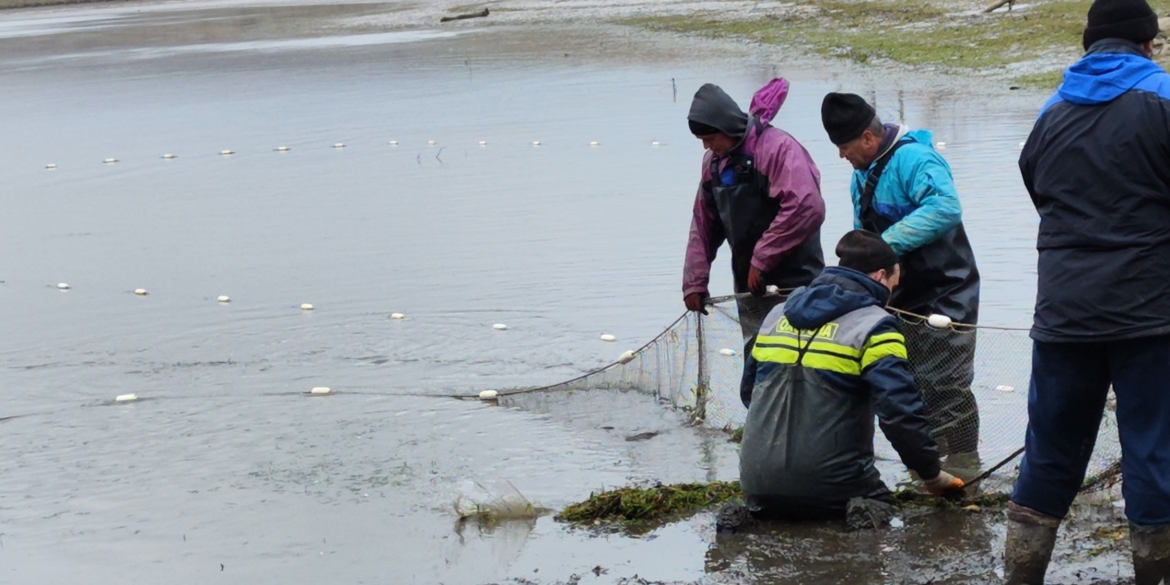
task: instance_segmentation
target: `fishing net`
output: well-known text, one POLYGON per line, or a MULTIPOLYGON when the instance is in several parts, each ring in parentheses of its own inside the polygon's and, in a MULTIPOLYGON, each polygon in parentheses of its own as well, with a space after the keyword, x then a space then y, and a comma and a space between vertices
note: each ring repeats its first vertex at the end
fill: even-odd
MULTIPOLYGON (((944 467, 968 479, 1014 455, 1023 445, 1027 422, 1027 393, 1031 362, 1031 342, 1026 329, 961 326, 933 327, 921 318, 899 315, 912 369, 927 404, 927 419, 945 457, 944 467)), ((737 303, 734 297, 723 297, 708 307, 709 314, 686 313, 641 349, 624 354, 617 362, 577 378, 547 387, 501 392, 501 402, 523 408, 528 400, 550 400, 549 393, 610 392, 624 396, 632 393, 688 414, 691 421, 709 429, 732 431, 742 426, 747 414, 740 400, 740 382, 744 365, 744 340, 740 325, 740 309, 765 314, 769 304, 737 303)), ((1120 447, 1114 413, 1107 408, 1085 482, 1095 488, 1111 484, 1119 470, 1120 447)), ((875 448, 884 477, 895 485, 910 481, 896 453, 878 432, 875 448)), ((984 493, 1004 493, 1011 490, 1018 468, 1018 457, 979 484, 984 493)), ((764 314, 744 314, 745 319, 759 323, 764 314)))

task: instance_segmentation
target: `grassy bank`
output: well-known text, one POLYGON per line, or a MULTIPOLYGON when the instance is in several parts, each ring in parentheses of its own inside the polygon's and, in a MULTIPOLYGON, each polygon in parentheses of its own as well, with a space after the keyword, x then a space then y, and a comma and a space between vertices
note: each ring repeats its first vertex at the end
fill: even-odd
MULTIPOLYGON (((1055 0, 982 15, 980 4, 936 3, 926 0, 811 0, 747 18, 728 19, 716 12, 626 19, 623 23, 650 29, 707 36, 742 38, 766 44, 789 46, 822 55, 843 58, 862 63, 885 60, 900 64, 951 71, 999 74, 1020 85, 1053 86, 1059 82, 1061 69, 1081 54, 1081 35, 1091 0, 1055 0)), ((1151 3, 1159 13, 1165 13, 1170 2, 1151 3)))

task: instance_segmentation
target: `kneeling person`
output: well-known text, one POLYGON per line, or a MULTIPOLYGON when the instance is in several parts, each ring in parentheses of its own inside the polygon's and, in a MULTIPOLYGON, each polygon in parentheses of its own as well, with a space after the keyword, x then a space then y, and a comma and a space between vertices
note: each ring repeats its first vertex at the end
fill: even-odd
POLYGON ((874 417, 906 466, 917 473, 935 496, 962 487, 963 482, 940 469, 938 450, 923 414, 923 401, 907 363, 904 339, 894 319, 884 308, 900 276, 897 256, 879 235, 857 229, 844 235, 836 248, 840 266, 828 268, 808 286, 797 290, 766 317, 744 373, 741 396, 748 411, 741 448, 740 479, 749 510, 790 519, 829 519, 843 517, 847 501, 855 497, 888 500, 890 494, 874 464, 874 417))

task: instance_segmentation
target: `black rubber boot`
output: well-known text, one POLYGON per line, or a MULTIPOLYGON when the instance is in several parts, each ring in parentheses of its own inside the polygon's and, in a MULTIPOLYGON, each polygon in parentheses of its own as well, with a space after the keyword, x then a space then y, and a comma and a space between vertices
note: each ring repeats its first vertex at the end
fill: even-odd
POLYGON ((1054 547, 1060 519, 1043 514, 1035 510, 1009 502, 1007 514, 1008 518, 1007 533, 1004 556, 1005 564, 1005 585, 1043 585, 1045 576, 1054 547))
POLYGON ((1130 531, 1135 577, 1135 585, 1162 585, 1170 583, 1170 525, 1156 526, 1139 526, 1131 524, 1130 531))

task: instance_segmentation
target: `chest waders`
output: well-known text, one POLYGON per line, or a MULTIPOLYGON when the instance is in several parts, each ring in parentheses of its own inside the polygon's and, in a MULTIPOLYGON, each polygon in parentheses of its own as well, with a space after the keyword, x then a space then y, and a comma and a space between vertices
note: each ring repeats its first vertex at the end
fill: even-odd
MULTIPOLYGON (((980 423, 976 400, 970 388, 973 379, 976 342, 976 332, 933 328, 924 324, 903 328, 909 361, 916 383, 923 394, 926 418, 942 455, 957 453, 977 453, 980 423)), ((900 286, 891 295, 889 306, 919 314, 942 313, 961 323, 975 324, 977 318, 979 291, 979 277, 974 258, 964 227, 961 223, 937 240, 900 256, 902 275, 900 286)), ((880 234, 896 223, 878 212, 873 205, 874 195, 882 174, 897 150, 909 142, 899 141, 873 166, 860 193, 858 215, 863 229, 880 234)))
MULTIPOLYGON (((796 333, 797 356, 793 363, 778 365, 766 375, 766 380, 757 379, 757 391, 748 410, 740 456, 740 479, 748 508, 758 514, 794 520, 844 518, 847 501, 854 498, 886 498, 889 493, 874 465, 874 412, 870 394, 831 387, 817 368, 804 365, 810 355, 825 351, 814 347, 814 341, 832 338, 859 351, 873 325, 888 315, 883 310, 873 307, 821 327, 806 339, 807 331, 796 333)), ((766 324, 770 331, 779 319, 771 315, 766 324)))

